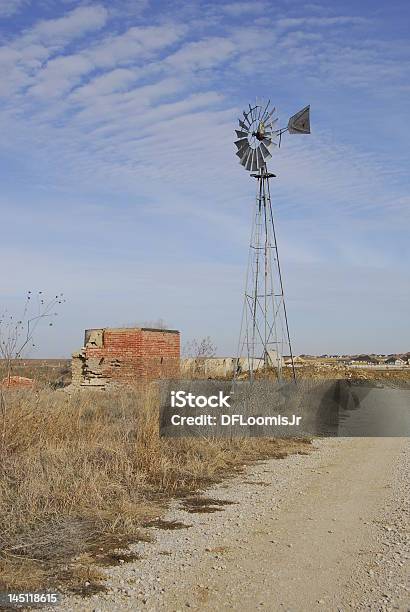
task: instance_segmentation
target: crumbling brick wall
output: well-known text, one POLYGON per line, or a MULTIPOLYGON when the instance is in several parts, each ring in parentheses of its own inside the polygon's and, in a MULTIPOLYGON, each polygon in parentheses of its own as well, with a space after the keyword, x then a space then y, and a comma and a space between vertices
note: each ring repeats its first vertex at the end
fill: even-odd
POLYGON ((178 331, 143 328, 105 328, 85 331, 85 345, 80 351, 73 354, 72 369, 72 381, 75 386, 84 386, 105 387, 111 383, 126 383, 131 384, 140 380, 151 380, 178 376, 180 363, 180 335, 178 331))

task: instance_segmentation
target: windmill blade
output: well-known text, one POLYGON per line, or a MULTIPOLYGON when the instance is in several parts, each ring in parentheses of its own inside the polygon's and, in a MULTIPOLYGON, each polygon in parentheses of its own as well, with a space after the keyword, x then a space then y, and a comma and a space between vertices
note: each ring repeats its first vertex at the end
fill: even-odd
POLYGON ((249 132, 248 131, 244 132, 246 131, 235 130, 236 134, 239 139, 247 137, 249 132))
POLYGON ((250 146, 249 142, 247 138, 244 138, 239 141, 235 141, 234 145, 235 144, 238 150, 240 150, 246 146, 246 147, 250 146))
POLYGON ((269 138, 264 138, 262 141, 262 142, 266 147, 270 147, 272 144, 272 140, 269 138))
POLYGON ((275 131, 275 127, 274 127, 278 120, 278 118, 274 118, 276 119, 270 121, 265 124, 267 129, 267 130, 271 131, 275 131))
POLYGON ((265 124, 273 114, 275 112, 276 108, 274 106, 270 112, 266 114, 266 118, 265 115, 262 119, 265 124))
POLYGON ((278 136, 278 131, 276 130, 272 132, 265 132, 264 137, 270 139, 271 141, 275 141, 275 140, 278 136))
POLYGON ((238 157, 242 158, 245 153, 251 149, 248 142, 247 142, 239 149, 238 150, 236 154, 238 157))
POLYGON ((249 131, 249 126, 246 125, 243 121, 239 119, 239 124, 241 128, 247 132, 249 131))
POLYGON ((241 148, 244 143, 248 141, 248 139, 246 138, 242 138, 234 142, 238 149, 241 148))
POLYGON ((249 109, 249 114, 251 119, 251 123, 253 123, 254 119, 254 113, 253 115, 255 108, 256 107, 251 107, 250 103, 249 106, 248 104, 250 111, 249 109))
POLYGON ((257 150, 257 162, 258 168, 263 168, 265 164, 265 162, 259 146, 257 150))
POLYGON ((244 150, 250 148, 250 143, 249 145, 248 139, 244 139, 239 147, 237 144, 239 154, 242 150, 242 154, 244 150))
POLYGON ((270 99, 269 99, 265 107, 261 116, 264 117, 265 114, 268 110, 270 102, 270 99))
POLYGON ((251 162, 251 163, 247 165, 246 169, 251 172, 255 172, 256 168, 254 167, 255 165, 255 161, 254 161, 256 156, 256 152, 255 151, 252 157, 251 162))
MULTIPOLYGON (((265 138, 266 138, 272 142, 274 145, 275 143, 275 138, 277 137, 277 133, 275 132, 265 132, 265 138)), ((269 146, 268 144, 267 146, 269 146)), ((266 145, 266 142, 265 143, 266 145)))
POLYGON ((267 113, 266 120, 267 120, 272 117, 272 116, 276 110, 276 107, 273 106, 271 110, 267 113))
POLYGON ((257 150, 255 150, 254 153, 252 161, 252 171, 257 171, 258 169, 258 161, 257 150))
POLYGON ((245 168, 246 169, 247 164, 252 153, 252 149, 249 149, 249 151, 247 151, 243 157, 240 161, 240 162, 245 168))
POLYGON ((248 117, 249 113, 247 113, 244 111, 243 110, 244 121, 248 123, 248 127, 250 127, 251 123, 253 122, 249 121, 249 118, 248 117))
POLYGON ((264 138, 266 138, 272 141, 273 141, 274 137, 275 139, 277 135, 276 131, 274 132, 265 132, 264 134, 264 138))
POLYGON ((237 151, 236 155, 241 159, 250 149, 249 145, 247 145, 237 151))
POLYGON ((273 157, 272 156, 268 149, 263 142, 261 142, 260 147, 260 149, 262 153, 265 160, 271 157, 273 157))
POLYGON ((252 167, 253 158, 254 154, 254 150, 251 151, 246 164, 246 170, 250 171, 252 167))
POLYGON ((240 160, 240 164, 245 167, 250 153, 250 150, 249 150, 245 152, 243 156, 240 160))
POLYGON ((245 152, 244 156, 240 159, 240 163, 245 167, 250 156, 252 152, 252 151, 249 147, 249 150, 245 152))
POLYGON ((236 154, 238 157, 242 157, 244 155, 245 151, 248 151, 249 149, 250 148, 248 143, 247 142, 244 146, 237 150, 236 154))
POLYGON ((251 147, 245 147, 241 149, 236 153, 236 154, 240 159, 249 152, 250 148, 251 147))

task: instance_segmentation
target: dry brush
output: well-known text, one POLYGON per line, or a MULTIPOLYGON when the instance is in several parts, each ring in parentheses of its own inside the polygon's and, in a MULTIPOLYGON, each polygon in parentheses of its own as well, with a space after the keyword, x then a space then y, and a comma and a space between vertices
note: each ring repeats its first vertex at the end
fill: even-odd
POLYGON ((138 539, 150 536, 144 525, 162 514, 170 497, 187 495, 241 469, 245 462, 270 457, 282 457, 289 452, 306 452, 308 442, 260 439, 226 440, 188 438, 180 440, 160 438, 158 428, 158 401, 155 384, 108 393, 79 392, 71 395, 63 391, 45 389, 7 392, 7 412, 2 417, 2 435, 0 481, 0 589, 39 589, 44 587, 79 590, 88 582, 92 589, 101 577, 97 567, 112 556, 112 551, 138 539))

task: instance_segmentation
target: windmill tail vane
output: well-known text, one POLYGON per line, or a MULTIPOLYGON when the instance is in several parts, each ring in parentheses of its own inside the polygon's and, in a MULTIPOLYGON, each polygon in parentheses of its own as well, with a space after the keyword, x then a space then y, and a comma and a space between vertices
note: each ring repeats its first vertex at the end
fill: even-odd
POLYGON ((256 104, 243 111, 243 117, 239 119, 239 129, 235 130, 237 138, 235 144, 240 163, 257 181, 257 189, 249 250, 249 255, 241 327, 239 338, 235 379, 244 374, 251 382, 255 376, 274 372, 278 379, 282 379, 285 355, 289 359, 294 381, 296 378, 282 276, 269 182, 275 175, 267 170, 267 162, 272 156, 271 152, 280 142, 282 135, 286 131, 290 134, 310 134, 310 105, 304 108, 290 118, 286 127, 281 129, 276 128, 278 119, 275 115, 275 107, 271 107, 269 100, 266 104, 256 104))
POLYGON ((290 134, 310 134, 310 105, 308 105, 290 118, 288 122, 287 130, 288 130, 290 134))

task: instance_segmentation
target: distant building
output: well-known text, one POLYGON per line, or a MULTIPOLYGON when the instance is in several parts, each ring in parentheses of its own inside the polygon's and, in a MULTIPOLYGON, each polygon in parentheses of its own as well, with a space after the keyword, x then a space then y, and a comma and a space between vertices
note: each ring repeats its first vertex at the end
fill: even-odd
POLYGON ((111 384, 119 383, 124 384, 133 384, 143 380, 153 380, 161 378, 170 378, 179 375, 180 359, 180 335, 178 331, 174 330, 143 328, 105 328, 86 330, 84 347, 72 355, 72 385, 80 387, 104 388, 111 384))
POLYGON ((384 362, 387 365, 392 365, 401 366, 406 365, 407 362, 403 359, 401 357, 391 356, 384 362))
POLYGON ((352 357, 350 361, 350 365, 374 365, 378 364, 378 360, 373 357, 372 356, 363 354, 364 355, 359 355, 352 357))
MULTIPOLYGON (((181 360, 181 374, 195 377, 218 378, 232 377, 236 374, 245 374, 252 369, 255 372, 263 370, 265 366, 265 361, 261 358, 254 358, 253 360, 247 357, 192 357, 181 360)), ((268 352, 270 360, 269 367, 274 368, 282 368, 286 363, 286 359, 278 355, 276 351, 271 350, 268 352)))

